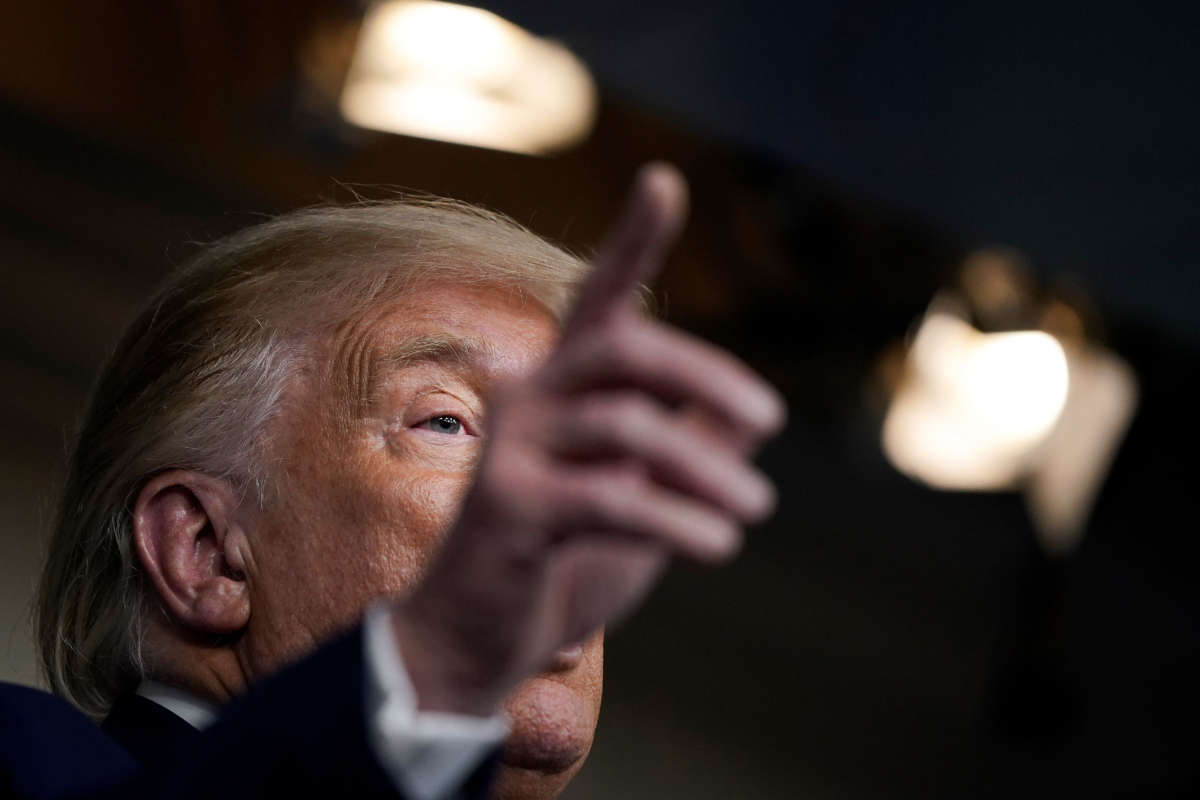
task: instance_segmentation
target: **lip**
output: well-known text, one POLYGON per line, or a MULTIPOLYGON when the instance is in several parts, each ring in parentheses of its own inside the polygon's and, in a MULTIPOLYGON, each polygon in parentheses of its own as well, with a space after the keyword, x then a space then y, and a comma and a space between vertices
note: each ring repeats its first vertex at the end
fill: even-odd
POLYGON ((575 668, 582 661, 583 653, 583 645, 578 643, 565 647, 561 648, 554 653, 553 660, 550 666, 550 672, 565 672, 575 668))

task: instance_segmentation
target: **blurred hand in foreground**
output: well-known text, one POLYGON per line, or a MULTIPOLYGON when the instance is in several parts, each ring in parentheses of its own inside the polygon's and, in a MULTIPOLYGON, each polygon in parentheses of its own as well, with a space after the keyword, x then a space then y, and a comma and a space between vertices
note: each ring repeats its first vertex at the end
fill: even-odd
POLYGON ((759 445, 782 428, 785 406, 777 393, 735 357, 667 326, 639 317, 632 301, 641 284, 653 279, 686 216, 686 186, 674 168, 655 163, 641 170, 626 210, 599 250, 554 352, 535 374, 500 386, 488 397, 487 444, 460 513, 424 580, 393 612, 394 626, 422 709, 489 715, 518 683, 547 666, 557 651, 632 610, 652 586, 672 555, 712 563, 727 561, 739 551, 745 524, 760 521, 774 509, 773 485, 748 461, 759 445))

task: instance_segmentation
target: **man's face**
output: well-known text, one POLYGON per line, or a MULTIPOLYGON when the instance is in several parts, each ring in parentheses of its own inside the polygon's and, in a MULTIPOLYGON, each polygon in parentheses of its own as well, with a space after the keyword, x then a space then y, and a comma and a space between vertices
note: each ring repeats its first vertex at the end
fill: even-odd
MULTIPOLYGON (((451 524, 470 481, 486 435, 485 398, 494 383, 527 375, 548 355, 558 336, 557 322, 540 304, 503 290, 437 285, 416 289, 341 326, 317 361, 324 366, 301 382, 304 388, 284 404, 275 455, 280 483, 279 499, 255 518, 250 532, 253 563, 248 564, 252 614, 237 654, 251 680, 262 678, 359 619, 366 605, 377 596, 403 594, 415 585, 451 524)), ((578 651, 561 653, 553 669, 524 683, 506 705, 514 726, 499 779, 500 795, 545 797, 556 793, 579 768, 591 744, 601 697, 602 638, 596 633, 578 651)))

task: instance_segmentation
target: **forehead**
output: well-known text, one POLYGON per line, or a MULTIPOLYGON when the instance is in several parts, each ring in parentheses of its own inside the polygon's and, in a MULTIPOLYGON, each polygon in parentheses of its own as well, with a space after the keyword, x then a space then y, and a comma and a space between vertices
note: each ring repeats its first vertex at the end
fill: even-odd
POLYGON ((355 398, 368 399, 376 385, 390 373, 415 361, 435 361, 476 373, 484 381, 527 374, 548 354, 558 337, 558 322, 540 302, 514 289, 437 284, 412 289, 340 327, 335 335, 333 364, 355 398))

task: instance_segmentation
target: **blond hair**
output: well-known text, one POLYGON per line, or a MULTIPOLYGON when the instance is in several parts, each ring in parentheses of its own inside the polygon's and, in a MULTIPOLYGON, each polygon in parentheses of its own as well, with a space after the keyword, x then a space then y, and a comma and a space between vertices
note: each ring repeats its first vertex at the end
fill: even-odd
POLYGON ((141 488, 155 474, 173 468, 194 470, 225 479, 262 504, 271 481, 269 429, 286 389, 319 339, 333 327, 422 280, 502 287, 537 299, 561 320, 585 271, 583 262, 502 215, 454 201, 439 199, 407 199, 307 209, 267 221, 210 245, 173 274, 124 335, 100 375, 72 453, 36 601, 36 633, 42 670, 51 689, 93 716, 102 716, 118 695, 134 688, 144 672, 143 641, 148 614, 161 607, 143 574, 132 540, 132 507, 141 488))

